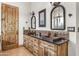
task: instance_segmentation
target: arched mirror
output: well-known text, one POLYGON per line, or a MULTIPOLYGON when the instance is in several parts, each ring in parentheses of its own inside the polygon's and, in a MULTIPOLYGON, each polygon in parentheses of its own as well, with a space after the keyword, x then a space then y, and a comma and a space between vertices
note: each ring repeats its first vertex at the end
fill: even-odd
POLYGON ((51 29, 56 30, 65 30, 65 9, 62 5, 58 5, 56 6, 52 9, 51 13, 50 17, 51 15, 51 29))
POLYGON ((34 11, 32 14, 31 21, 31 27, 32 29, 36 29, 36 17, 33 15, 35 15, 34 11))

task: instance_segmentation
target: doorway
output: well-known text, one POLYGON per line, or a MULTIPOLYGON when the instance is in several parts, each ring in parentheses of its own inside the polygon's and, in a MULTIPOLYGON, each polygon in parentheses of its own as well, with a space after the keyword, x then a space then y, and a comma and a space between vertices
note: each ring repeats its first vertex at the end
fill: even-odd
POLYGON ((2 42, 2 50, 6 50, 18 47, 18 39, 19 35, 18 37, 19 34, 18 30, 19 32, 19 8, 14 6, 2 3, 1 8, 1 28, 2 42))

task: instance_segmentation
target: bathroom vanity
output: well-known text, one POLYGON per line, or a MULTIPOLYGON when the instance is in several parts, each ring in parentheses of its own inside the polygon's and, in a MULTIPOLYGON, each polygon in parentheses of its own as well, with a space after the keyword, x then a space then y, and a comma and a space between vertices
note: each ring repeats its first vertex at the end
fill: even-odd
MULTIPOLYGON (((48 32, 44 32, 43 31, 41 32, 41 31, 36 31, 42 33, 42 35, 40 36, 39 35, 29 35, 24 33, 24 47, 29 50, 30 52, 33 53, 34 55, 36 55, 36 56, 67 56, 68 55, 68 42, 69 40, 68 40, 68 37, 66 38, 66 36, 68 36, 68 33, 65 33, 65 34, 64 33, 60 35, 64 35, 63 37, 59 37, 58 35, 60 34, 57 35, 57 37, 51 36, 51 37, 49 37, 46 35, 48 32), (44 34, 45 34, 45 35, 44 34), (53 37, 53 38, 52 38, 53 37)), ((52 35, 52 32, 50 32, 51 34, 52 35)), ((32 34, 32 33, 31 34, 32 34)))

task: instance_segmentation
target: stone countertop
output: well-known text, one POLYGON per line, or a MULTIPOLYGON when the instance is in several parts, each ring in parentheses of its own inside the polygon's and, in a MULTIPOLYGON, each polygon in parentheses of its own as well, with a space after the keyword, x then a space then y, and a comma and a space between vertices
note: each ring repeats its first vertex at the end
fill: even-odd
POLYGON ((51 38, 46 37, 42 36, 40 36, 28 35, 29 36, 42 40, 53 44, 60 45, 68 42, 69 40, 58 37, 54 37, 53 39, 51 38), (57 41, 57 39, 58 39, 58 40, 57 41))

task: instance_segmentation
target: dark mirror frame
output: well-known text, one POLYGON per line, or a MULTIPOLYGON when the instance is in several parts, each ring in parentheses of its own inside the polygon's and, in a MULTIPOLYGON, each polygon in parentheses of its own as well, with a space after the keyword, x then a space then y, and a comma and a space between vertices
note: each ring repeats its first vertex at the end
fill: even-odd
POLYGON ((42 9, 44 10, 39 11, 39 27, 46 27, 46 9, 42 9), (41 24, 40 18, 41 20, 40 16, 41 18, 41 13, 44 13, 44 21, 43 19, 44 23, 45 24, 41 24))
POLYGON ((34 29, 36 29, 36 18, 33 14, 31 18, 31 28, 34 29), (33 28, 32 22, 33 24, 33 18, 35 18, 35 28, 33 28))
POLYGON ((60 5, 55 6, 51 11, 50 16, 50 23, 51 27, 50 25, 51 29, 52 30, 65 30, 66 25, 65 20, 65 10, 64 6, 60 5), (64 20, 63 29, 58 29, 52 28, 52 14, 53 12, 57 7, 61 7, 63 10, 63 14, 64 18, 63 16, 64 20))

